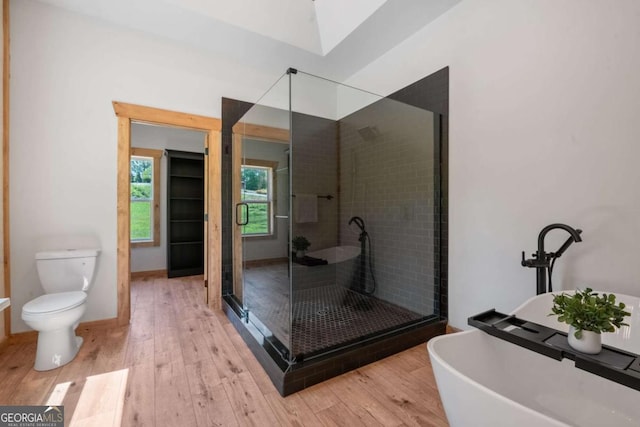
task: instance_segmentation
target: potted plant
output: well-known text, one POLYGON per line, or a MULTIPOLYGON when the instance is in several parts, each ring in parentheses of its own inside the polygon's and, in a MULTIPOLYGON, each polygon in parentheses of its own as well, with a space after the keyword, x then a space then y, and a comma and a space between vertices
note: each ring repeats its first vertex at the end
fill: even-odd
POLYGON ((568 336, 568 343, 574 349, 580 352, 590 354, 597 354, 602 350, 601 338, 601 332, 612 332, 617 328, 628 324, 623 322, 624 318, 631 314, 624 310, 625 304, 621 302, 617 305, 615 295, 593 293, 592 288, 587 288, 583 291, 577 289, 575 294, 560 294, 554 296, 552 311, 549 315, 557 315, 560 322, 564 322, 570 325, 568 336))
POLYGON ((310 243, 306 237, 302 236, 297 236, 292 239, 292 243, 293 247, 296 252, 296 257, 299 258, 303 258, 305 255, 305 251, 309 248, 310 244, 310 243))

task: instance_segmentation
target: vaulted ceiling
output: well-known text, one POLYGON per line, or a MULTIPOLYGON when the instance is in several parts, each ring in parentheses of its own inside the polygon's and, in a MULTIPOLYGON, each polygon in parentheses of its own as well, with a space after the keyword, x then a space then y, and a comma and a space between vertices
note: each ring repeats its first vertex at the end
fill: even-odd
POLYGON ((170 4, 219 21, 301 48, 316 54, 324 56, 343 40, 385 3, 385 0, 353 0, 349 1, 333 0, 273 0, 267 1, 245 0, 166 0, 170 4))
POLYGON ((284 70, 289 65, 337 79, 345 79, 447 11, 462 0, 40 0, 40 1, 126 27, 212 51, 254 66, 277 66, 284 70))

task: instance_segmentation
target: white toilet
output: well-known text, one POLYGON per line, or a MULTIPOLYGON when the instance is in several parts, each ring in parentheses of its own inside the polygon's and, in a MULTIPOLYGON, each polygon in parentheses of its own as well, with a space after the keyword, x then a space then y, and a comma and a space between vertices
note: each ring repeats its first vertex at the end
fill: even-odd
POLYGON ((86 309, 87 294, 93 280, 99 249, 71 249, 36 253, 36 264, 39 278, 45 294, 34 299, 25 304, 22 309, 22 318, 28 326, 39 332, 34 370, 41 371, 55 369, 68 363, 74 359, 82 343, 82 338, 75 335, 75 330, 86 309))

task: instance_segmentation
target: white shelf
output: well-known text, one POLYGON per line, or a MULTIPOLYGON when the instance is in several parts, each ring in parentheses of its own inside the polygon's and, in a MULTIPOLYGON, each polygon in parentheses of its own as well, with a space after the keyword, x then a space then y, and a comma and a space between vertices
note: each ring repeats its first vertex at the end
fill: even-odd
POLYGON ((0 298, 0 311, 2 311, 8 307, 10 306, 10 298, 0 298))

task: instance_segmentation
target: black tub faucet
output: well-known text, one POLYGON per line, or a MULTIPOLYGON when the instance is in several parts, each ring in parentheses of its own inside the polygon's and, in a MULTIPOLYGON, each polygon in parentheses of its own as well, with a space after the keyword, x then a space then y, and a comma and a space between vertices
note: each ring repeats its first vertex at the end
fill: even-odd
POLYGON ((350 225, 353 223, 354 223, 358 226, 361 231, 361 232, 365 232, 365 228, 364 221, 361 217, 357 216, 353 216, 348 222, 348 225, 350 225))
POLYGON ((582 241, 581 236, 582 230, 573 228, 565 224, 555 223, 547 226, 542 229, 538 237, 538 249, 531 259, 525 259, 525 253, 523 250, 521 265, 525 267, 536 268, 537 290, 538 295, 552 290, 552 283, 551 278, 554 264, 556 259, 560 257, 568 248, 574 242, 578 242, 582 241), (556 252, 545 252, 544 241, 547 233, 555 229, 562 229, 568 232, 570 236, 556 252), (549 286, 548 291, 546 281, 548 273, 549 279, 549 286))

